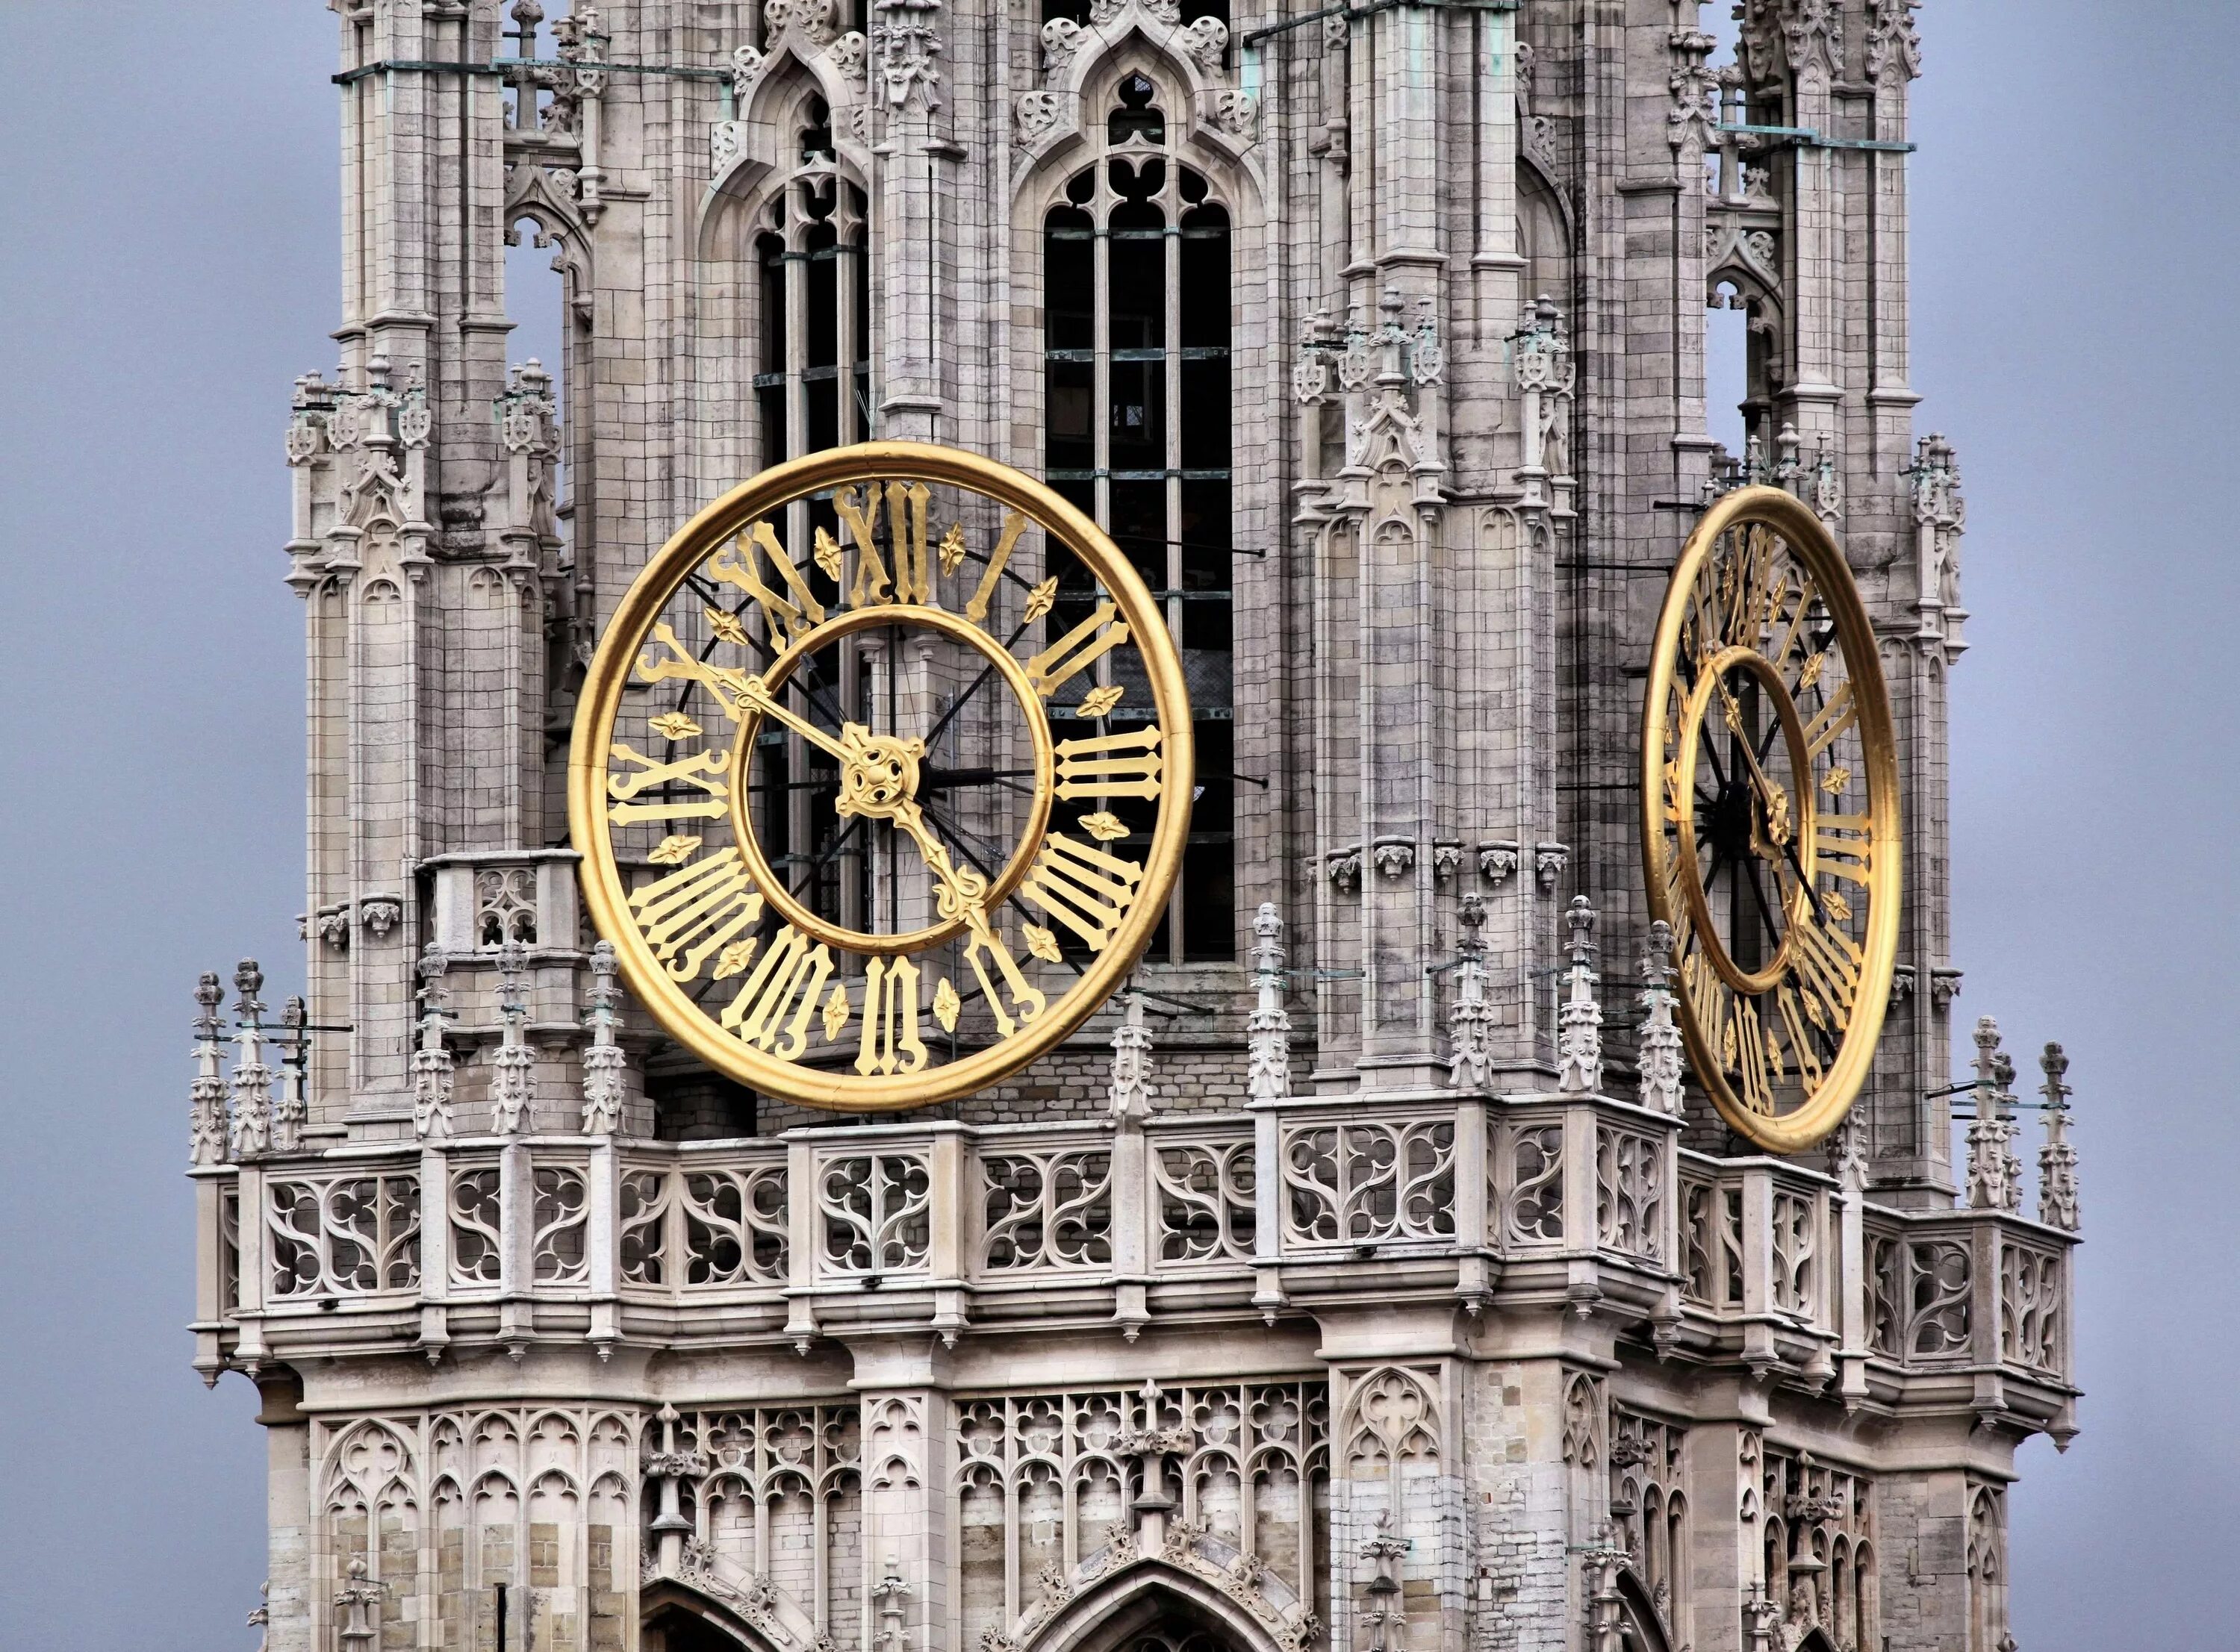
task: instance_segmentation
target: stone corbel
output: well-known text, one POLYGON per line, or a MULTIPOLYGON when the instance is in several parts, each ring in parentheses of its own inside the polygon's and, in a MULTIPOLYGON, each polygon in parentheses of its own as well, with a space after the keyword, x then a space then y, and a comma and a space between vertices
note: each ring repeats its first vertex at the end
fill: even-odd
POLYGON ((1432 860, 1435 880, 1442 883, 1451 881, 1458 871, 1463 857, 1463 847, 1458 840, 1437 840, 1434 845, 1432 860))
POLYGON ((1957 969, 1937 968, 1930 970, 1930 992, 1933 1003, 1938 1014, 1949 1011, 1952 1000, 1960 995, 1963 972, 1957 969))
POLYGON ((1477 865, 1483 877, 1497 887, 1516 874, 1519 864, 1519 843, 1515 840, 1490 840, 1477 844, 1477 865))
POLYGON ((1399 879, 1413 868, 1417 858, 1417 847, 1413 839, 1403 836, 1383 836, 1375 840, 1372 848, 1372 857, 1379 873, 1389 879, 1399 879))
POLYGON ((363 927, 377 939, 383 938, 401 922, 403 909, 401 896, 389 894, 363 896, 359 903, 359 917, 363 927))
POLYGON ((349 948, 351 928, 350 908, 348 902, 321 906, 313 917, 313 923, 323 943, 332 951, 345 952, 349 948))
POLYGON ((1560 843, 1541 842, 1535 845, 1535 863, 1536 873, 1542 892, 1553 894, 1568 866, 1568 846, 1560 843))
POLYGON ((1358 889, 1362 869, 1362 857, 1360 846, 1357 844, 1332 853, 1326 857, 1326 874, 1333 885, 1340 893, 1351 894, 1358 889))

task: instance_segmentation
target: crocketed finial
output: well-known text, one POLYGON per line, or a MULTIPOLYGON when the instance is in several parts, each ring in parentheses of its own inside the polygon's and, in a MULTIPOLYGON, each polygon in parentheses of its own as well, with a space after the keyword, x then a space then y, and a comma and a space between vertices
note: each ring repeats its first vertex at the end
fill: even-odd
POLYGON ((1457 916, 1459 963, 1455 999, 1449 1013, 1450 1083, 1458 1089, 1483 1092, 1492 1087, 1492 1009, 1485 996, 1484 943, 1482 933, 1486 916, 1483 897, 1475 893, 1463 896, 1457 916))
POLYGON ((1995 1019, 1986 1015, 1977 1021, 1973 1036, 1978 1052, 1974 1061, 1976 1114, 1968 1131, 1968 1205, 1975 1209, 2014 1209, 2019 1207, 2020 1191, 2012 1171, 2017 1168, 2008 1141, 2012 1129, 2005 1111, 2014 1068, 2001 1047, 2001 1034, 1995 1019))
POLYGON ((272 1071, 263 1059, 263 1029, 262 1017, 266 1007, 258 996, 264 978, 256 959, 243 959, 235 972, 234 983, 240 996, 237 1003, 237 1056, 231 1080, 232 1096, 231 1144, 237 1159, 270 1151, 272 1071))
POLYGON ((1123 996, 1123 1017, 1112 1037, 1113 1057, 1109 1092, 1110 1115, 1117 1119, 1141 1120, 1151 1111, 1150 1065, 1153 1040, 1144 1020, 1143 995, 1131 987, 1123 996))
POLYGON ((444 1041, 450 996, 445 983, 449 958, 440 944, 430 941, 424 949, 418 969, 422 980, 418 1044, 412 1057, 416 1132, 423 1139, 446 1139, 453 1133, 454 1061, 444 1041))
POLYGON ((1683 1110, 1682 1036, 1674 1019, 1671 956, 1673 937, 1670 924, 1659 918, 1652 923, 1639 960, 1644 988, 1638 999, 1645 1013, 1638 1038, 1639 1098, 1643 1107, 1677 1116, 1683 1110))
POLYGON ((523 1025, 527 1014, 523 977, 527 963, 527 948, 519 941, 508 941, 498 949, 498 1004, 503 1022, 501 1046, 496 1055, 491 1089, 494 1132, 503 1135, 519 1132, 528 1122, 534 1056, 523 1042, 523 1025))
POLYGON ((1274 903, 1263 902, 1254 918, 1255 943, 1252 954, 1257 1003, 1248 1019, 1249 1093, 1255 1101, 1278 1100, 1290 1094, 1290 1022, 1284 995, 1283 922, 1274 903))
POLYGON ((195 994, 198 1009, 194 1020, 196 1073, 190 1087, 190 1164, 200 1165, 221 1163, 227 1158, 226 1085, 222 1069, 220 1007, 224 998, 219 976, 212 971, 201 974, 195 994))
POLYGON ((2077 1153, 2067 1138, 2071 1089, 2063 1081, 2070 1062, 2058 1042, 2046 1043, 2040 1061, 2044 1081, 2040 1092, 2045 1101, 2044 1119, 2045 1141, 2039 1153, 2039 1220, 2047 1225, 2074 1233, 2080 1226, 2077 1153))
POLYGON ((1557 1089, 1563 1093, 1583 1095, 1599 1092, 1602 1081, 1601 1009, 1594 992, 1599 982, 1591 963, 1596 949, 1592 938, 1597 915, 1586 896, 1575 896, 1566 913, 1570 962, 1567 997, 1560 1010, 1557 1044, 1558 1070, 1557 1089))
POLYGON ((581 1125, 583 1135, 610 1136, 620 1128, 624 1088, 624 1054, 616 1041, 620 993, 616 983, 617 959, 612 943, 602 939, 594 945, 590 956, 592 979, 584 1024, 590 1041, 583 1053, 583 1086, 581 1125))

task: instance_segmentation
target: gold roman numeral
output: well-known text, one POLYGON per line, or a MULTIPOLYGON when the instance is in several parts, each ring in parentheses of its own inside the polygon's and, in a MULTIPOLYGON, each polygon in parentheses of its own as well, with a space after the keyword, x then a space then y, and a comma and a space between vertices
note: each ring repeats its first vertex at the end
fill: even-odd
POLYGON ((1056 795, 1061 799, 1103 796, 1151 799, 1160 795, 1162 763, 1158 749, 1163 736, 1157 727, 1124 734, 1070 739, 1057 744, 1056 795))
POLYGON ((890 543, 895 554, 896 597, 898 603, 923 604, 928 602, 932 590, 927 539, 927 511, 929 491, 924 483, 890 481, 886 489, 890 523, 890 543))
POLYGON ((834 494, 834 506, 857 549, 857 573, 847 599, 851 608, 901 603, 924 604, 931 600, 931 566, 927 539, 928 490, 923 483, 888 482, 884 488, 889 522, 889 543, 896 562, 891 577, 875 541, 874 523, 880 503, 881 484, 867 482, 860 496, 852 488, 834 494))
POLYGON ((717 551, 705 564, 708 574, 746 592, 763 610, 770 636, 792 642, 824 620, 825 612, 767 520, 756 523, 747 535, 736 538, 717 551), (760 550, 795 600, 790 601, 763 581, 755 566, 754 550, 760 550))
POLYGON ((869 510, 853 489, 837 490, 832 499, 836 512, 847 528, 857 549, 857 577, 847 598, 851 609, 889 603, 891 583, 875 541, 870 513, 876 513, 877 500, 877 483, 868 484, 869 510))
POLYGON ((1061 686, 1129 638, 1128 626, 1116 618, 1117 604, 1108 599, 1099 604, 1093 613, 1044 650, 1025 662, 1025 671, 1035 691, 1045 699, 1052 696, 1061 686))
POLYGON ((928 1054, 918 1031, 918 969, 908 956, 873 957, 866 969, 862 1036, 854 1069, 862 1075, 916 1072, 925 1065, 928 1054))
POLYGON ((1787 930, 1793 969, 1803 987, 1815 993, 1833 1010, 1839 1026, 1847 1024, 1855 1003, 1864 957, 1860 949, 1847 935, 1806 919, 1790 923, 1787 930))
POLYGON ((1726 1024, 1726 988, 1716 969, 1701 952, 1688 954, 1682 966, 1682 986, 1693 1009, 1696 1024, 1708 1040, 1717 1043, 1726 1024))
POLYGON ((759 922, 763 904, 737 849, 726 847, 634 891, 629 902, 643 934, 672 979, 694 979, 710 959, 759 922))
MULTIPOLYGON (((1782 631, 1779 642, 1768 656, 1784 674, 1787 663, 1800 637, 1817 594, 1810 579, 1800 582, 1793 608, 1787 612, 1785 627, 1782 631)), ((1773 623, 1780 624, 1782 617, 1777 612, 1773 623)))
POLYGON ((971 937, 964 950, 992 1014, 999 1036, 1010 1037, 1019 1025, 1034 1021, 1046 1008, 1046 996, 1027 981, 1001 935, 983 919, 970 923, 971 937), (997 977, 1009 991, 1010 1005, 1007 1011, 1003 994, 997 990, 997 977))
POLYGON ((1806 1026, 1797 993, 1791 983, 1784 982, 1777 990, 1777 1002, 1780 1020, 1803 1083, 1808 1090, 1818 1089, 1824 1072, 1814 1049, 1812 1036, 1806 1026))
POLYGON ((1845 730, 1857 721, 1857 707, 1851 697, 1851 686, 1848 681, 1838 686, 1821 709, 1806 726, 1803 734, 1809 757, 1816 759, 1845 730))
POLYGON ((1770 1116, 1775 1111, 1765 1036, 1753 1002, 1740 999, 1734 1007, 1732 1024, 1735 1047, 1732 1062, 1740 1079, 1743 1104, 1753 1111, 1770 1116))
POLYGON ((834 965, 830 951, 823 943, 811 943, 807 936, 790 924, 780 928, 740 991, 719 1017, 721 1024, 747 1043, 790 1061, 797 1058, 808 1048, 808 1030, 817 1012, 819 994, 834 965))
POLYGON ((1816 817, 1814 842, 1815 869, 1863 886, 1870 883, 1871 818, 1864 816, 1822 815, 1816 817))
POLYGON ((664 763, 640 753, 627 743, 617 742, 610 747, 612 758, 637 766, 635 772, 610 772, 607 782, 610 797, 629 800, 647 789, 678 783, 706 792, 704 799, 639 804, 618 800, 609 812, 611 820, 623 825, 646 819, 722 818, 728 811, 728 783, 719 776, 728 771, 728 753, 704 750, 664 763))
POLYGON ((1020 888, 1020 893, 1079 936, 1093 953, 1103 950, 1123 921, 1143 876, 1142 866, 1097 848, 1077 843, 1060 832, 1050 835, 1020 888))
POLYGON ((716 698, 726 714, 737 721, 741 715, 735 702, 743 675, 700 660, 678 639, 670 625, 664 622, 654 626, 651 640, 670 649, 670 657, 664 659, 650 652, 641 654, 636 667, 637 676, 647 683, 683 679, 698 683, 716 698))
POLYGON ((996 590, 1012 552, 1028 524, 1027 517, 1015 510, 1007 514, 997 543, 989 558, 979 584, 964 609, 965 616, 977 624, 984 623, 996 590))

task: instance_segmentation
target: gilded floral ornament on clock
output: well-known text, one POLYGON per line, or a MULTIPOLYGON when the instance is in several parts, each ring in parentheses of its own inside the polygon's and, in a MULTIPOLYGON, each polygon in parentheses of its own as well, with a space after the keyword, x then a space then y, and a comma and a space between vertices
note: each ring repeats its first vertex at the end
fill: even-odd
POLYGON ((1870 623, 1841 550, 1813 510, 1784 490, 1759 485, 1729 493, 1707 512, 1683 550, 1659 618, 1643 714, 1641 777, 1644 863, 1651 917, 1670 926, 1680 1024, 1695 1078, 1733 1129, 1769 1151, 1794 1152, 1818 1142, 1839 1123, 1867 1079, 1891 989, 1899 917, 1900 849, 1897 756, 1890 711, 1870 623))
POLYGON ((579 705, 570 761, 570 822, 594 925, 615 947, 623 978, 672 1036, 718 1070, 766 1094, 841 1111, 905 1109, 968 1094, 1017 1069, 1074 1030, 1121 983, 1163 915, 1182 856, 1192 789, 1192 730, 1179 659, 1155 597, 1113 543, 1071 504, 1019 473, 953 449, 877 443, 822 453, 770 470, 711 505, 677 534, 626 594, 599 648, 579 705))

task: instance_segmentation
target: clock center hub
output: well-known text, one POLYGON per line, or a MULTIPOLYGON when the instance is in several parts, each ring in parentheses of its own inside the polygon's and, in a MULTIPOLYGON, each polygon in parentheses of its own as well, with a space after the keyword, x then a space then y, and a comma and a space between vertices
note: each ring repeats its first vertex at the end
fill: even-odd
POLYGON ((890 819, 914 799, 918 784, 919 760, 926 749, 923 740, 873 734, 861 724, 845 724, 841 736, 843 763, 837 809, 840 815, 890 819))

